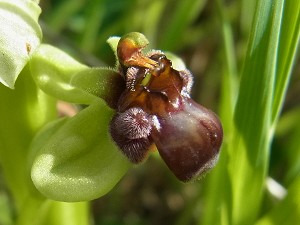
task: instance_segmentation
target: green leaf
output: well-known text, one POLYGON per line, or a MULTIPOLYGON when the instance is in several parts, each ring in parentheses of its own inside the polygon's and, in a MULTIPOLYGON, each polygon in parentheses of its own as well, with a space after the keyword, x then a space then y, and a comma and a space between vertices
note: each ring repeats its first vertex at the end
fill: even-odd
POLYGON ((291 110, 281 116, 278 122, 276 129, 276 136, 277 140, 282 140, 282 148, 284 148, 284 158, 280 157, 280 161, 286 161, 285 171, 285 175, 284 184, 288 184, 300 174, 300 150, 299 146, 300 128, 300 122, 299 118, 300 112, 300 107, 291 110))
POLYGON ((298 176, 294 181, 289 187, 287 196, 277 205, 266 215, 258 221, 255 225, 283 225, 281 224, 290 225, 294 225, 299 223, 300 219, 300 196, 299 192, 300 188, 300 177, 298 174, 298 176))
POLYGON ((259 0, 257 6, 256 11, 243 71, 237 104, 235 110, 235 116, 234 120, 236 127, 233 143, 236 149, 230 149, 231 153, 231 160, 228 166, 230 177, 234 178, 232 181, 232 224, 252 224, 256 218, 262 197, 269 160, 269 152, 271 141, 271 118, 272 114, 271 109, 274 90, 274 83, 276 75, 276 62, 278 51, 280 27, 283 14, 283 1, 275 1, 277 2, 259 0), (246 204, 248 207, 241 207, 246 204))
POLYGON ((161 49, 166 49, 174 51, 174 50, 179 49, 180 45, 180 41, 181 41, 186 29, 186 27, 194 21, 203 9, 205 5, 206 1, 202 0, 186 0, 184 1, 177 1, 175 5, 175 9, 174 9, 168 24, 167 28, 161 35, 161 40, 159 45, 161 49))
POLYGON ((292 67, 294 63, 295 59, 295 55, 297 48, 299 44, 300 30, 300 1, 286 0, 284 6, 284 17, 282 18, 282 22, 280 34, 280 38, 281 40, 278 47, 277 70, 277 74, 275 82, 275 91, 272 112, 272 121, 275 126, 282 107, 283 102, 285 95, 285 91, 288 85, 290 78, 292 67))
POLYGON ((31 141, 35 134, 44 124, 53 119, 57 115, 54 100, 39 89, 36 86, 34 82, 31 78, 28 66, 26 66, 22 71, 16 83, 15 90, 12 90, 0 84, 0 100, 1 104, 0 117, 1 130, 0 128, 0 161, 2 174, 5 179, 6 187, 9 188, 11 197, 14 199, 15 210, 20 211, 29 197, 28 196, 36 195, 37 192, 32 191, 34 188, 30 178, 30 171, 27 164, 28 154, 28 149, 31 141))
POLYGON ((0 224, 10 225, 13 224, 12 221, 12 211, 10 207, 10 203, 7 194, 3 191, 1 191, 0 194, 0 224))
POLYGON ((220 114, 223 128, 224 136, 219 162, 208 177, 208 182, 206 185, 206 190, 205 195, 206 203, 205 208, 206 212, 202 220, 202 224, 227 224, 229 219, 230 207, 225 204, 231 202, 231 187, 230 181, 232 180, 229 175, 227 167, 232 153, 230 150, 237 149, 233 142, 234 132, 233 114, 237 96, 237 68, 235 54, 233 33, 229 21, 227 13, 224 11, 224 7, 221 0, 217 0, 218 15, 222 26, 223 46, 223 50, 222 54, 224 60, 222 66, 222 87, 221 91, 220 114), (222 190, 218 189, 222 184, 222 190), (225 219, 221 220, 224 215, 225 219), (222 204, 221 209, 219 206, 222 204))
POLYGON ((32 167, 32 180, 39 191, 49 198, 54 200, 71 202, 78 201, 84 201, 97 198, 105 194, 112 189, 115 185, 122 177, 130 166, 130 164, 121 153, 110 139, 108 132, 109 122, 113 112, 102 103, 98 102, 84 109, 72 118, 64 119, 49 125, 39 133, 33 142, 32 147, 32 152, 37 152, 32 167))
MULTIPOLYGON (((271 141, 274 134, 274 128, 278 112, 282 105, 282 98, 285 94, 292 64, 295 57, 295 46, 297 46, 299 34, 299 4, 291 0, 268 1, 258 0, 246 55, 238 94, 238 99, 234 109, 234 116, 230 117, 230 113, 222 115, 225 120, 224 141, 220 162, 211 177, 208 185, 207 206, 208 212, 203 220, 205 224, 254 224, 259 212, 262 201, 269 162, 271 141)), ((223 100, 222 112, 230 109, 235 96, 229 95, 234 92, 234 86, 229 75, 223 87, 228 93, 223 100)))
POLYGON ((14 88, 15 81, 22 70, 29 60, 33 53, 40 44, 42 37, 41 29, 38 23, 38 18, 41 10, 37 3, 31 0, 2 0, 0 3, 0 22, 1 26, 0 35, 0 82, 10 88, 14 88))

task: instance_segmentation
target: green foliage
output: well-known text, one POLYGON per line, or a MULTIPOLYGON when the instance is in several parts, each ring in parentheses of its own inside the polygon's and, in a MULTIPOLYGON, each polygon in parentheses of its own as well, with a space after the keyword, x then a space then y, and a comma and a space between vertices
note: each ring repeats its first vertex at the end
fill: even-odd
POLYGON ((42 32, 38 22, 38 18, 41 12, 41 10, 37 3, 30 1, 15 0, 17 1, 4 0, 0 1, 0 21, 1 25, 0 46, 1 53, 6 53, 0 55, 0 82, 6 86, 13 88, 16 80, 21 71, 30 59, 30 57, 40 44, 42 37, 42 32))
MULTIPOLYGON (((231 123, 225 123, 225 133, 230 132, 232 136, 224 144, 223 156, 219 165, 212 175, 209 187, 219 187, 225 182, 225 186, 221 190, 215 191, 213 201, 208 202, 210 213, 205 214, 205 224, 254 224, 259 213, 265 186, 270 157, 270 148, 275 126, 281 107, 290 74, 292 62, 290 57, 295 54, 299 36, 300 6, 289 1, 278 1, 274 4, 270 1, 258 1, 252 28, 239 87, 238 98, 232 114, 224 113, 225 119, 230 119, 231 123), (289 23, 285 22, 289 14, 296 15, 289 23), (211 215, 216 213, 220 217, 215 217, 211 215), (223 213, 217 213, 220 209, 223 213), (290 29, 290 33, 285 32, 290 29), (221 209, 216 206, 221 205, 221 209)), ((234 93, 234 79, 227 75, 223 88, 230 93, 234 93)), ((228 104, 233 105, 231 95, 227 94, 223 99, 223 107, 228 104)), ((300 216, 296 211, 290 223, 300 216)), ((281 219, 286 218, 284 212, 281 219)), ((208 192, 213 195, 212 191, 208 192)))
MULTIPOLYGON (((292 77, 292 68, 299 72, 296 51, 299 43, 300 25, 300 1, 280 0, 234 1, 229 3, 221 0, 211 1, 140 0, 92 1, 41 1, 43 12, 38 23, 40 12, 39 1, 21 0, 0 0, 0 83, 1 108, 0 113, 0 154, 1 176, 4 182, 0 182, 0 225, 90 224, 89 201, 111 192, 104 204, 108 210, 117 210, 97 221, 108 224, 112 221, 119 224, 155 224, 152 214, 148 220, 141 215, 138 221, 132 214, 124 219, 117 216, 128 208, 133 212, 135 205, 127 202, 123 208, 120 204, 128 198, 120 189, 130 183, 130 177, 116 189, 112 189, 121 179, 131 166, 112 142, 108 133, 108 125, 124 83, 117 70, 118 63, 114 55, 119 38, 110 36, 123 34, 133 31, 143 32, 149 40, 151 48, 173 51, 183 56, 196 77, 193 95, 205 105, 219 110, 224 129, 224 140, 219 161, 215 169, 201 181, 186 185, 177 182, 171 177, 164 178, 164 187, 159 183, 159 194, 165 193, 160 190, 168 185, 167 193, 176 188, 176 197, 170 200, 169 212, 181 196, 184 200, 183 207, 169 216, 174 224, 224 224, 243 225, 296 224, 300 219, 300 158, 299 137, 300 133, 299 106, 294 101, 282 111, 290 79, 299 82, 299 76, 292 77), (56 106, 60 100, 79 105, 82 109, 74 117, 58 118, 56 106), (286 189, 286 196, 273 197, 266 183, 270 176, 286 189), (4 197, 7 189, 12 198, 4 197), (48 44, 41 44, 42 35, 48 44), (102 65, 115 65, 112 67, 98 67, 102 65), (78 203, 65 202, 85 201, 78 203), (189 188, 193 190, 185 194, 189 188)), ((138 177, 139 182, 154 181, 165 175, 166 168, 160 166, 158 173, 151 171, 150 175, 138 177)), ((138 205, 137 210, 153 204, 153 194, 145 196, 140 192, 133 190, 134 200, 144 196, 147 204, 138 205)), ((183 67, 182 60, 168 52, 176 66, 183 67)), ((143 168, 155 165, 148 162, 134 170, 144 172, 143 168)), ((155 185, 148 182, 146 193, 155 185)), ((169 214, 161 209, 161 214, 169 214)), ((168 220, 161 219, 161 224, 168 220)))
POLYGON ((289 185, 288 192, 287 196, 277 205, 258 221, 255 225, 273 225, 286 224, 290 225, 297 224, 299 221, 300 209, 299 205, 300 199, 299 193, 300 183, 300 179, 299 175, 293 181, 293 183, 289 185))

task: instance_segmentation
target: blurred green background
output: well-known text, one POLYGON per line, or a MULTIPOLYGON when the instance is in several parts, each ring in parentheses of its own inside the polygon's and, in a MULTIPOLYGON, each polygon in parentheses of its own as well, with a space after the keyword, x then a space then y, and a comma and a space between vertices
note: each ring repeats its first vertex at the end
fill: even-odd
MULTIPOLYGON (((225 127, 224 139, 225 145, 224 152, 230 147, 232 152, 236 146, 228 144, 228 137, 235 133, 230 133, 230 122, 224 112, 232 110, 232 106, 226 104, 221 100, 224 95, 224 73, 228 72, 233 78, 228 80, 237 86, 242 77, 249 39, 257 1, 241 0, 217 0, 213 1, 201 0, 65 0, 42 0, 40 3, 42 10, 40 21, 43 31, 43 42, 51 44, 64 50, 81 62, 91 66, 106 66, 113 67, 115 62, 114 55, 106 41, 110 36, 120 36, 132 31, 137 31, 145 34, 150 43, 149 49, 158 49, 175 53, 182 58, 194 76, 194 85, 192 91, 192 95, 195 100, 220 115, 225 127)), ((214 186, 214 179, 218 175, 209 174, 199 182, 185 184, 180 183, 168 170, 164 163, 154 154, 144 164, 134 167, 127 174, 113 190, 105 196, 91 202, 90 212, 91 218, 91 224, 100 225, 126 224, 135 225, 159 225, 172 224, 176 225, 211 224, 203 217, 213 217, 215 211, 222 215, 221 204, 213 210, 207 208, 205 202, 210 202, 210 198, 218 197, 218 192, 227 188, 228 183, 217 182, 221 186, 214 186)), ((289 185, 299 178, 300 168, 300 62, 296 56, 292 74, 290 78, 288 91, 284 94, 285 98, 282 110, 266 160, 267 173, 283 190, 279 194, 273 193, 268 185, 263 190, 263 196, 257 214, 256 219, 261 218, 272 209, 278 205, 289 185)), ((0 204, 11 205, 9 197, 5 194, 5 185, 1 181, 2 192, 0 204)), ((284 215, 275 222, 262 221, 261 224, 280 224, 288 216, 284 215)), ((285 208, 296 215, 292 218, 299 218, 300 208, 285 208)), ((238 96, 238 88, 232 88, 233 99, 238 96)), ((227 180, 241 179, 238 175, 227 180)), ((243 205, 244 209, 253 206, 243 205)), ((300 191, 296 192, 299 200, 300 191)), ((218 203, 218 198, 211 201, 218 203)), ((234 204, 229 200, 228 205, 234 204)), ((253 88, 252 93, 258 91, 253 88)), ((232 224, 246 224, 242 222, 232 224)), ((235 221, 231 218, 227 221, 235 221)), ((296 187, 300 187, 298 182, 296 187)), ((225 222, 219 224, 229 224, 225 222)))
MULTIPOLYGON (((44 42, 52 44, 65 50, 80 61, 92 66, 114 66, 114 56, 106 41, 109 36, 119 36, 132 31, 143 32, 150 42, 149 48, 173 52, 182 58, 194 76, 195 81, 192 91, 193 98, 206 107, 218 112, 220 105, 221 85, 225 61, 224 50, 224 21, 229 24, 233 51, 230 60, 235 61, 235 68, 236 76, 240 76, 242 69, 255 8, 256 1, 238 1, 228 0, 224 1, 188 0, 184 1, 172 0, 54 0, 41 2, 42 11, 41 22, 44 34, 44 42)), ((152 157, 143 165, 133 168, 111 192, 105 196, 92 202, 91 211, 96 224, 146 224, 201 224, 201 218, 206 211, 202 201, 204 193, 203 188, 206 178, 199 182, 187 184, 182 184, 175 179, 161 160, 152 157)), ((300 100, 300 64, 297 60, 286 96, 283 111, 284 118, 281 120, 272 145, 269 173, 272 177, 284 186, 288 186, 292 178, 288 173, 291 161, 295 160, 295 153, 299 157, 299 140, 292 140, 300 136, 299 114, 300 100), (297 147, 298 153, 294 152, 297 147), (298 145, 293 147, 288 145, 298 145)), ((262 212, 267 211, 273 203, 273 197, 265 197, 262 212)))

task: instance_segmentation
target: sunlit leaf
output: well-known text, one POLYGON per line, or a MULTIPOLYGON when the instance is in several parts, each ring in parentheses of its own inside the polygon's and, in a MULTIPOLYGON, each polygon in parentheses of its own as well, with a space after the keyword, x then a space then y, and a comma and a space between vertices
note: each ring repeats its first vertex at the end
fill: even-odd
POLYGON ((18 76, 30 58, 33 53, 40 44, 42 37, 41 29, 38 23, 38 18, 41 12, 40 8, 36 2, 31 0, 0 0, 0 22, 1 26, 0 33, 0 82, 6 86, 13 88, 16 80, 18 76))
POLYGON ((293 64, 296 58, 295 55, 297 49, 299 45, 300 31, 300 1, 286 0, 284 3, 284 10, 281 25, 280 40, 281 40, 278 47, 278 56, 276 68, 277 74, 275 81, 275 91, 272 112, 272 121, 275 127, 280 112, 282 107, 285 96, 285 91, 287 88, 289 82, 293 64))
POLYGON ((269 213, 259 220, 255 225, 283 225, 281 224, 290 225, 294 225, 299 223, 300 219, 300 196, 299 192, 300 188, 300 177, 298 174, 298 176, 294 181, 289 187, 287 196, 277 205, 272 208, 269 213))
POLYGON ((5 177, 6 186, 10 191, 10 195, 14 200, 14 204, 17 209, 21 208, 27 200, 28 196, 32 194, 30 191, 33 186, 30 178, 30 174, 27 166, 28 149, 31 141, 38 129, 39 129, 47 122, 54 119, 56 115, 55 103, 52 98, 47 95, 37 88, 30 76, 30 72, 27 65, 22 71, 16 83, 14 91, 0 84, 0 100, 1 104, 0 117, 0 122, 1 126, 0 133, 0 161, 2 173, 2 178, 5 177))
MULTIPOLYGON (((270 1, 258 0, 255 11, 254 19, 251 31, 238 93, 238 99, 235 108, 233 120, 229 121, 230 117, 227 112, 224 135, 225 139, 223 150, 219 164, 213 173, 208 188, 208 214, 204 214, 204 224, 254 224, 259 212, 262 201, 270 156, 270 148, 277 114, 282 105, 282 97, 286 94, 287 82, 290 75, 291 64, 295 56, 294 49, 297 45, 299 34, 299 5, 288 0, 270 1)), ((222 104, 222 111, 230 110, 233 97, 228 94, 223 101, 231 104, 222 104)), ((224 88, 229 94, 234 88, 228 75, 224 88)))

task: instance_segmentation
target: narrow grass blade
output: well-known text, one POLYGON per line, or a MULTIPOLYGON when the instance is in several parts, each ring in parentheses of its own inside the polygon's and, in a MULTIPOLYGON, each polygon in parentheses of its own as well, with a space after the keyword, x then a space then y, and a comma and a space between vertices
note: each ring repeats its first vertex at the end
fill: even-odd
POLYGON ((288 190, 288 194, 282 202, 281 202, 271 210, 268 214, 258 221, 255 225, 283 225, 281 224, 290 225, 294 225, 299 223, 300 219, 300 196, 299 192, 300 188, 300 177, 299 175, 290 186, 288 190))
POLYGON ((196 17, 203 8, 206 2, 207 1, 199 0, 187 0, 185 1, 178 1, 175 8, 174 12, 173 12, 169 23, 166 30, 162 33, 162 37, 159 46, 160 49, 165 50, 173 51, 177 49, 178 49, 182 35, 183 35, 186 28, 196 17))
POLYGON ((295 54, 299 43, 300 31, 300 1, 286 0, 284 4, 284 9, 283 13, 282 24, 280 34, 280 40, 278 53, 277 66, 277 70, 275 84, 275 90, 272 113, 272 121, 274 126, 275 126, 278 118, 285 95, 291 73, 292 66, 294 62, 295 54))
MULTIPOLYGON (((274 122, 282 103, 282 97, 285 93, 288 79, 290 75, 290 70, 294 57, 299 35, 298 20, 299 9, 296 3, 291 8, 292 1, 272 1, 258 0, 250 36, 238 93, 238 98, 234 113, 234 117, 231 124, 229 113, 224 119, 225 129, 223 150, 219 164, 213 173, 207 186, 208 192, 208 211, 203 220, 204 224, 254 224, 259 213, 269 161, 270 145, 272 139, 274 122), (284 64, 279 66, 282 60, 284 56, 284 64), (284 46, 290 46, 286 50, 284 46)), ((230 110, 230 99, 227 99, 228 105, 224 104, 224 98, 221 111, 230 110)), ((232 92, 232 87, 228 86, 224 88, 232 92)), ((226 85, 230 85, 227 79, 226 85)), ((231 98, 227 93, 227 98, 231 98)))

